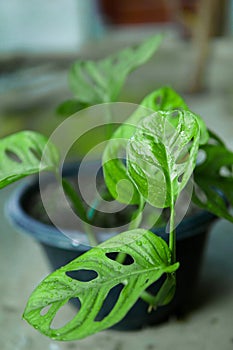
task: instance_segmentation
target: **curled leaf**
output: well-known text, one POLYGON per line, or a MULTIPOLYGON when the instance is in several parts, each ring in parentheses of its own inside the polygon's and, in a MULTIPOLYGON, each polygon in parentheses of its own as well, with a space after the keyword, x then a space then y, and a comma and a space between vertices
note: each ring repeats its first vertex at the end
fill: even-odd
POLYGON ((22 131, 6 137, 0 140, 0 189, 11 183, 29 175, 37 173, 40 171, 49 170, 53 170, 58 166, 59 160, 59 155, 55 145, 48 143, 48 139, 44 136, 36 132, 30 131, 22 131), (43 163, 41 160, 43 153, 43 163), (44 154, 45 148, 46 150, 46 154, 44 154))
POLYGON ((233 184, 233 152, 227 149, 218 139, 216 144, 203 145, 201 149, 205 154, 205 158, 203 162, 196 167, 194 174, 194 179, 195 183, 193 196, 193 200, 198 206, 230 221, 233 222, 233 217, 229 210, 229 204, 233 205, 233 190, 232 192, 233 184))
MULTIPOLYGON (((168 86, 164 86, 156 90, 145 97, 141 103, 141 105, 152 110, 157 111, 161 110, 163 111, 180 110, 191 111, 183 99, 175 90, 168 86)), ((208 142, 209 136, 208 131, 204 122, 202 118, 198 115, 193 113, 193 110, 191 114, 195 116, 200 128, 200 144, 204 144, 208 142)), ((187 113, 186 118, 190 117, 187 113)))
POLYGON ((151 37, 139 45, 126 48, 104 59, 97 61, 79 61, 75 62, 70 71, 69 78, 70 86, 74 94, 78 101, 92 105, 105 102, 115 102, 117 99, 121 89, 129 73, 143 64, 150 59, 160 44, 162 37, 160 34, 155 36, 151 37))
POLYGON ((174 111, 170 112, 163 112, 161 111, 143 119, 139 124, 136 132, 129 141, 127 148, 127 167, 128 173, 138 190, 145 200, 153 206, 160 208, 170 207, 178 197, 178 196, 187 183, 195 167, 200 138, 200 132, 199 125, 194 115, 188 111, 176 111, 174 116, 174 111))

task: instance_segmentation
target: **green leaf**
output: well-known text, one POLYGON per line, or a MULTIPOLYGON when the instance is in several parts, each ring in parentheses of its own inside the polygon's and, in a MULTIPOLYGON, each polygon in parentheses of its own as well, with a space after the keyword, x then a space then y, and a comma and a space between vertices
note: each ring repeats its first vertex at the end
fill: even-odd
POLYGON ((127 48, 108 57, 102 60, 96 61, 77 61, 71 68, 69 76, 70 87, 78 101, 93 105, 106 102, 115 102, 126 79, 130 72, 131 72, 149 60, 160 44, 162 37, 161 35, 156 35, 144 41, 142 44, 127 48))
POLYGON ((125 164, 120 157, 121 153, 125 153, 127 143, 131 136, 135 133, 136 127, 139 121, 143 118, 153 113, 151 110, 144 108, 139 107, 114 133, 108 143, 104 150, 102 158, 102 163, 105 182, 107 187, 113 198, 124 204, 140 204, 140 195, 137 189, 129 176, 128 176, 125 164))
POLYGON ((59 105, 57 109, 57 114, 64 117, 68 117, 73 114, 79 111, 88 107, 89 107, 89 105, 88 103, 84 103, 74 99, 72 100, 68 100, 59 105))
POLYGON ((41 134, 31 131, 22 131, 6 137, 0 140, 0 188, 1 188, 28 175, 34 174, 44 170, 53 170, 58 166, 59 158, 58 152, 56 148, 53 144, 48 144, 48 139, 41 134), (46 153, 43 157, 43 162, 41 162, 41 158, 45 149, 46 146, 46 153))
POLYGON ((152 305, 155 310, 158 306, 162 306, 166 305, 171 302, 175 294, 176 288, 176 279, 175 274, 168 274, 165 280, 155 297, 152 305))
POLYGON ((153 206, 160 208, 171 207, 190 178, 195 167, 200 138, 200 130, 195 115, 188 111, 182 111, 170 112, 163 112, 161 111, 143 119, 139 124, 136 132, 129 141, 127 148, 127 167, 128 173, 138 190, 145 200, 153 206))
POLYGON ((113 198, 118 200, 119 202, 127 204, 140 204, 140 196, 134 184, 131 179, 128 175, 126 171, 125 165, 122 160, 118 156, 120 149, 124 144, 125 140, 123 139, 119 139, 121 141, 120 145, 117 139, 113 139, 109 141, 107 146, 104 151, 102 158, 102 163, 105 182, 106 185, 113 198))
POLYGON ((118 235, 84 254, 65 266, 48 276, 35 290, 32 294, 29 300, 24 313, 24 318, 33 326, 45 335, 57 340, 75 340, 83 338, 112 326, 121 320, 132 307, 146 288, 160 278, 164 273, 171 274, 179 267, 178 263, 171 265, 171 254, 166 242, 149 231, 143 230, 132 230, 118 235), (76 316, 64 326, 57 329, 51 329, 51 323, 59 309, 71 299, 75 297, 79 298, 81 307, 76 316), (100 321, 96 320, 98 314, 110 290, 119 284, 124 286, 115 304, 110 312, 100 321), (91 270, 97 272, 97 277, 90 281, 86 282, 79 281, 67 276, 67 272, 81 270, 91 270), (111 259, 108 254, 117 252, 130 255, 134 262, 129 265, 124 265, 111 259), (42 311, 49 305, 51 305, 46 314, 42 315, 42 311))
MULTIPOLYGON (((188 113, 188 107, 182 98, 171 88, 165 86, 155 91, 144 98, 139 107, 114 133, 111 140, 106 147, 103 154, 103 166, 105 181, 108 188, 112 196, 119 201, 123 203, 138 204, 140 203, 140 196, 137 187, 132 182, 128 174, 124 163, 119 158, 120 152, 125 149, 126 141, 132 137, 136 130, 141 120, 159 110, 170 111, 177 109, 181 109, 187 111, 185 114, 185 118, 184 122, 188 124, 192 122, 194 115, 200 127, 200 144, 206 143, 209 139, 209 135, 204 121, 197 115, 193 113, 188 113), (191 117, 191 121, 187 120, 191 117), (120 186, 116 185, 120 183, 120 186)), ((177 119, 170 119, 169 121, 176 129, 177 119)))
POLYGON ((175 90, 168 86, 164 86, 164 87, 158 89, 149 94, 145 97, 141 103, 141 105, 152 110, 157 111, 161 110, 166 111, 168 111, 176 109, 189 110, 188 106, 179 94, 177 94, 175 90))
POLYGON ((211 130, 208 129, 209 137, 208 143, 218 145, 225 147, 225 144, 221 138, 215 133, 211 130))
MULTIPOLYGON (((180 109, 182 110, 191 111, 181 96, 174 90, 171 87, 165 86, 156 90, 145 97, 141 103, 141 105, 149 109, 156 111, 162 110, 164 111, 168 111, 180 109)), ((198 123, 199 123, 201 135, 200 138, 200 144, 204 144, 208 142, 209 136, 208 131, 205 124, 203 120, 199 115, 195 114, 198 123)))
POLYGON ((214 145, 204 145, 200 148, 205 154, 205 160, 196 167, 194 174, 195 188, 194 186, 193 200, 198 206, 230 221, 233 222, 233 217, 229 210, 228 204, 233 205, 233 152, 229 150, 221 143, 218 143, 214 145))

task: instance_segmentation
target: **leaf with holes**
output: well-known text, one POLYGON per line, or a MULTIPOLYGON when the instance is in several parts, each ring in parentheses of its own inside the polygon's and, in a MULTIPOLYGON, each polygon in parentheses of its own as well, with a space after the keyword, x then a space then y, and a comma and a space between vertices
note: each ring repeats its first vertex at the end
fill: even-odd
POLYGON ((161 35, 156 35, 146 40, 141 44, 134 47, 127 48, 102 60, 96 61, 77 61, 72 67, 69 76, 70 85, 73 92, 78 101, 86 103, 90 105, 107 102, 115 102, 117 99, 121 89, 129 73, 143 64, 153 55, 160 43, 162 38, 161 35))
MULTIPOLYGON (((97 247, 93 248, 67 265, 54 272, 43 281, 35 290, 30 297, 24 313, 24 317, 28 322, 45 335, 57 340, 71 340, 80 339, 92 334, 110 327, 120 321, 132 307, 146 288, 156 281, 164 274, 172 274, 178 269, 179 263, 171 265, 171 253, 165 241, 149 231, 138 229, 122 233, 110 239, 97 247), (52 329, 51 324, 56 314, 62 306, 66 304, 71 298, 78 298, 81 304, 81 307, 76 316, 64 326, 57 329, 52 329), (118 285, 121 290, 116 302, 112 307, 111 311, 104 317, 99 318, 102 306, 109 293, 118 285), (93 279, 84 282, 83 279, 71 278, 71 272, 81 270, 95 271, 97 275, 93 275, 93 279), (110 254, 115 254, 117 253, 123 253, 132 258, 128 265, 124 265, 110 258, 110 254), (43 311, 45 307, 47 311, 48 305, 51 305, 46 314, 43 311)), ((162 299, 165 300, 165 294, 162 299)))
POLYGON ((167 111, 176 109, 189 110, 188 106, 179 94, 169 86, 164 86, 154 91, 146 96, 143 100, 141 104, 147 108, 148 108, 155 111, 164 110, 162 111, 167 111))
MULTIPOLYGON (((180 109, 182 110, 191 111, 181 96, 174 90, 171 87, 165 86, 156 90, 145 97, 141 103, 141 105, 149 109, 156 111, 162 110, 163 111, 168 111, 180 109)), ((200 130, 200 144, 204 144, 208 141, 209 137, 208 131, 205 124, 203 120, 199 115, 195 114, 196 119, 199 124, 200 130)), ((186 118, 190 117, 187 113, 186 118)))
POLYGON ((44 170, 53 170, 58 166, 59 158, 58 152, 56 148, 53 144, 48 144, 48 139, 42 135, 38 133, 30 131, 22 131, 4 138, 0 140, 0 188, 2 188, 9 184, 26 176, 37 173, 44 170), (41 162, 41 158, 45 149, 47 150, 43 157, 43 162, 41 162))
POLYGON ((203 163, 198 164, 194 172, 195 190, 193 194, 193 201, 200 207, 211 212, 216 215, 224 218, 233 222, 233 217, 229 210, 228 204, 233 205, 233 166, 232 168, 233 160, 233 152, 229 150, 221 143, 217 141, 217 144, 211 145, 211 144, 202 146, 201 150, 205 152, 206 157, 203 163))
POLYGON ((127 148, 127 167, 128 173, 138 190, 145 200, 153 206, 160 208, 171 207, 178 197, 178 196, 189 180, 195 167, 200 139, 200 128, 195 116, 189 111, 163 112, 161 111, 143 119, 138 126, 137 130, 133 136, 129 141, 127 148))
MULTIPOLYGON (((133 135, 143 119, 154 114, 154 111, 171 111, 177 109, 185 110, 184 115, 183 123, 188 125, 193 123, 193 119, 194 117, 199 125, 200 132, 199 143, 203 144, 207 142, 209 138, 208 131, 204 122, 199 116, 189 111, 187 106, 183 99, 171 88, 166 86, 156 90, 144 98, 139 107, 115 132, 106 147, 103 154, 103 166, 105 181, 108 188, 112 196, 119 201, 128 204, 140 204, 140 196, 137 188, 128 174, 125 165, 119 157, 119 153, 125 148, 127 142, 133 135)), ((169 122, 176 128, 179 126, 176 118, 170 118, 169 122)), ((163 120, 164 124, 167 121, 163 120)))

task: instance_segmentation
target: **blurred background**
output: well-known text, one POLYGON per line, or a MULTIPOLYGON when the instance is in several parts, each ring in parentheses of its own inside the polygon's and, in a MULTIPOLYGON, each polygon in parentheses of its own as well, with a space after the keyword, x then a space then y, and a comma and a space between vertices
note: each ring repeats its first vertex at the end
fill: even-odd
POLYGON ((117 0, 58 0, 54 1, 20 0, 0 0, 0 137, 25 127, 48 133, 62 120, 56 117, 55 111, 58 104, 71 96, 67 81, 68 69, 74 60, 80 58, 98 59, 127 45, 142 40, 148 36, 161 32, 165 33, 165 39, 159 51, 150 62, 132 75, 126 85, 121 97, 121 101, 139 102, 147 92, 163 84, 169 84, 182 93, 198 93, 213 89, 222 89, 232 96, 233 75, 231 70, 233 25, 233 0, 227 0, 117 0))

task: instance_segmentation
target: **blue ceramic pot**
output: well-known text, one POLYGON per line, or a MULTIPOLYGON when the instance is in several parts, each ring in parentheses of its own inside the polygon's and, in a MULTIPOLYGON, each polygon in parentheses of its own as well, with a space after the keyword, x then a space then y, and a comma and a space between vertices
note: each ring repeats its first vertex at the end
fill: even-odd
MULTIPOLYGON (((160 307, 155 311, 148 313, 148 305, 140 299, 128 313, 125 318, 112 328, 119 330, 133 330, 138 329, 165 321, 173 314, 182 314, 192 308, 193 298, 196 292, 199 275, 206 241, 208 236, 209 228, 216 218, 213 214, 203 211, 199 211, 192 216, 185 219, 181 222, 177 228, 177 259, 180 263, 180 267, 177 272, 177 287, 174 299, 169 305, 160 307)), ((34 180, 23 184, 16 189, 9 200, 6 207, 6 214, 12 224, 19 230, 28 234, 39 242, 43 248, 49 260, 52 270, 59 268, 84 253, 90 248, 85 245, 73 245, 70 239, 59 231, 56 227, 42 223, 29 215, 24 206, 39 189, 38 181, 34 180)), ((117 287, 111 291, 106 299, 99 315, 100 319, 107 315, 114 305, 121 290, 117 287)), ((161 228, 155 232, 168 242, 168 234, 165 233, 165 229, 161 228)), ((150 286, 150 291, 155 293, 159 288, 162 282, 161 280, 150 286)), ((69 167, 66 173, 71 174, 73 169, 69 167)), ((81 236, 84 233, 80 232, 81 236)), ((82 280, 85 280, 85 275, 82 280)))

